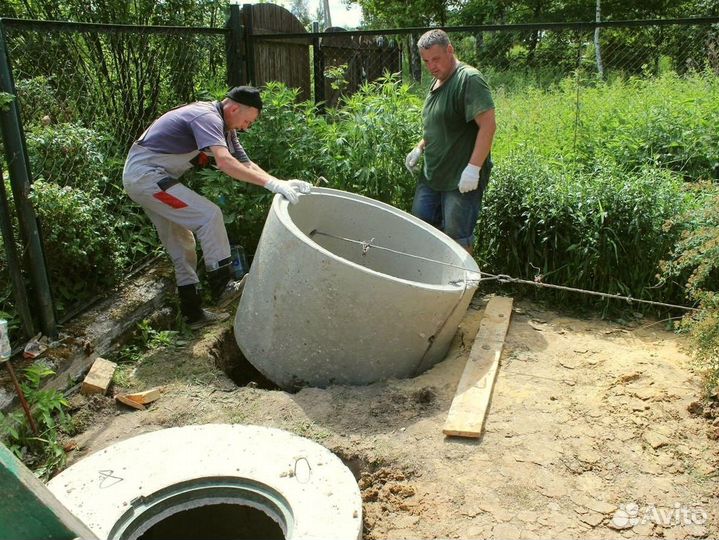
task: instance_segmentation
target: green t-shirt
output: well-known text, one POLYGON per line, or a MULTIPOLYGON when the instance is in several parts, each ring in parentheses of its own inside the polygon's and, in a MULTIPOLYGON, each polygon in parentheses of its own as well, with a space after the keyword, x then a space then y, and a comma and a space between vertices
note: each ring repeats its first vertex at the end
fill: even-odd
MULTIPOLYGON (((438 191, 448 191, 456 189, 462 172, 469 162, 479 129, 474 119, 477 114, 495 108, 489 87, 480 72, 471 66, 460 63, 452 75, 438 89, 430 91, 425 100, 423 110, 423 117, 425 149, 424 181, 432 188, 438 191)), ((489 167, 482 166, 482 176, 489 174, 489 167)), ((485 164, 492 161, 488 155, 485 164)))

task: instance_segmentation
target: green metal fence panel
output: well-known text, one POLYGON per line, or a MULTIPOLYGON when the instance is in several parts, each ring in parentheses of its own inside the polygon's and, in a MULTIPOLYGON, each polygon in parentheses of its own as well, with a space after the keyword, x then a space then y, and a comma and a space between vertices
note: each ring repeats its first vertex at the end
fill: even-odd
POLYGON ((97 538, 88 528, 66 509, 44 485, 17 459, 7 447, 0 443, 0 485, 3 489, 3 503, 0 507, 0 538, 11 538, 20 540, 45 539, 70 540, 75 538, 92 539, 97 538))

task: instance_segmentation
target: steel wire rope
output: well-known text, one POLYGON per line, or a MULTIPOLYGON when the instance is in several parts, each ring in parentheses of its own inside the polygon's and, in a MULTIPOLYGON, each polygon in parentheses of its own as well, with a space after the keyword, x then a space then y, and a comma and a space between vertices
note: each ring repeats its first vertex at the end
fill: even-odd
POLYGON ((623 300, 629 303, 640 303, 689 311, 700 311, 695 307, 648 300, 622 295, 546 283, 536 280, 529 280, 513 277, 506 274, 494 274, 479 270, 471 269, 463 266, 418 255, 412 254, 375 244, 373 238, 369 241, 362 241, 335 235, 314 229, 307 236, 321 235, 361 246, 363 257, 372 248, 424 261, 460 269, 474 274, 478 274, 480 278, 465 280, 455 280, 448 282, 457 286, 461 283, 490 281, 495 280, 500 284, 515 283, 534 286, 541 288, 548 288, 597 296, 612 299, 623 300))

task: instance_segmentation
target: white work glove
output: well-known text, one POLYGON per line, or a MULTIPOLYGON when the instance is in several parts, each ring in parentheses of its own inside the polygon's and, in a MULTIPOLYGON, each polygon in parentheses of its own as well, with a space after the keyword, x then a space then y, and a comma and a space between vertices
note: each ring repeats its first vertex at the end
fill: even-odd
POLYGON ((422 149, 417 145, 412 151, 407 154, 405 161, 405 165, 407 169, 410 173, 414 173, 422 153, 422 149))
POLYGON ((479 179, 480 167, 470 164, 468 164, 462 172, 458 186, 460 193, 464 193, 478 189, 479 179))
POLYGON ((309 193, 311 186, 306 182, 295 180, 286 181, 272 178, 263 186, 273 193, 278 193, 285 197, 291 204, 295 204, 298 202, 300 193, 309 193))
POLYGON ((308 182, 296 179, 292 179, 288 181, 291 186, 302 194, 309 194, 311 191, 312 185, 308 182))

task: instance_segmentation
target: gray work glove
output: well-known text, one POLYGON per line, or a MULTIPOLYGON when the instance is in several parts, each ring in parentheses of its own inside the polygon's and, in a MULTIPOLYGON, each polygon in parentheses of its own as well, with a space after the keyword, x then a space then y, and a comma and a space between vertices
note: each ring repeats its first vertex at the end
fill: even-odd
POLYGON ((479 179, 479 175, 481 168, 472 164, 468 164, 462 172, 458 186, 460 193, 464 193, 478 189, 479 179))
POLYGON ((299 195, 309 193, 311 189, 311 185, 309 183, 298 180, 292 180, 286 181, 272 178, 263 186, 273 193, 279 193, 284 197, 292 204, 296 204, 299 199, 299 195))
POLYGON ((407 154, 405 161, 405 165, 407 169, 410 173, 415 173, 417 169, 417 165, 422 153, 422 149, 417 145, 412 151, 407 154))

